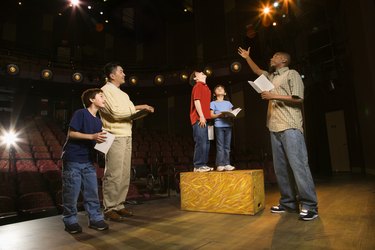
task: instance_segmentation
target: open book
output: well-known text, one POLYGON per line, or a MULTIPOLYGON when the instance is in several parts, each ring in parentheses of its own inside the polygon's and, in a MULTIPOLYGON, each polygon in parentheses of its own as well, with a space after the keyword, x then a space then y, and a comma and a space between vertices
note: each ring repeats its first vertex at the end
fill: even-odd
POLYGON ((251 86, 259 93, 261 93, 265 91, 269 91, 273 89, 274 87, 274 85, 268 80, 266 76, 262 74, 253 82, 254 81, 248 81, 251 86))
POLYGON ((237 116, 237 114, 243 109, 239 108, 236 108, 236 109, 229 111, 223 111, 220 113, 224 114, 224 117, 233 117, 233 118, 237 116))
POLYGON ((137 120, 143 118, 149 114, 150 112, 144 109, 142 110, 137 110, 136 113, 135 113, 128 118, 131 120, 137 120))
POLYGON ((115 138, 116 137, 112 134, 106 131, 106 137, 107 137, 105 142, 100 143, 96 143, 95 147, 93 148, 105 154, 107 154, 107 153, 113 142, 115 138))

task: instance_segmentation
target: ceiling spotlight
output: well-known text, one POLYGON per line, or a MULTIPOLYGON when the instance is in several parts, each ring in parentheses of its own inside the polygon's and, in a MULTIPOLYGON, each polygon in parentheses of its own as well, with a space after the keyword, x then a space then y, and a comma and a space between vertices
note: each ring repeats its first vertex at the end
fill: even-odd
POLYGON ((266 15, 270 13, 270 7, 267 6, 263 8, 263 14, 267 14, 266 15))
POLYGON ((8 64, 6 68, 7 73, 10 75, 15 75, 19 74, 19 69, 18 65, 14 64, 8 64))
POLYGON ((279 2, 274 2, 273 5, 276 9, 279 5, 279 2))
POLYGON ((138 78, 135 76, 131 76, 129 79, 129 84, 134 86, 138 84, 138 78))
POLYGON ((160 85, 164 84, 165 79, 163 75, 157 75, 156 77, 155 75, 154 82, 156 85, 160 85))
POLYGON ((187 81, 189 77, 187 73, 186 72, 182 72, 180 75, 180 80, 183 81, 187 81))
POLYGON ((53 78, 53 74, 51 70, 49 69, 43 69, 41 72, 41 78, 45 80, 51 80, 53 78))
POLYGON ((73 72, 72 78, 73 82, 79 83, 83 81, 83 75, 81 73, 77 72, 75 72, 74 74, 73 72))
POLYGON ((74 6, 78 6, 80 2, 78 1, 80 0, 70 0, 71 5, 74 6))
POLYGON ((92 8, 92 6, 90 4, 87 8, 91 10, 92 8))
POLYGON ((213 71, 211 67, 207 67, 204 69, 204 73, 208 76, 211 76, 213 73, 213 71))
POLYGON ((272 24, 273 26, 277 26, 277 22, 273 22, 272 24))
POLYGON ((109 23, 109 20, 105 20, 105 23, 109 23))
POLYGON ((22 5, 22 2, 20 1, 17 3, 20 5, 22 5))
POLYGON ((101 11, 100 14, 101 15, 105 14, 101 11))
POLYGON ((231 71, 235 73, 241 72, 240 71, 242 67, 241 63, 239 62, 233 62, 230 67, 231 71))

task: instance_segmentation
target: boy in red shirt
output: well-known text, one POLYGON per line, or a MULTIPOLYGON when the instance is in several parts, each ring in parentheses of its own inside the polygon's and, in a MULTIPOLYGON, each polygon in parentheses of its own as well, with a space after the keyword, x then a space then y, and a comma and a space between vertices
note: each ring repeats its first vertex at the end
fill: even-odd
POLYGON ((191 98, 190 113, 190 118, 193 130, 193 136, 195 143, 194 155, 193 160, 194 168, 194 172, 208 172, 214 169, 207 166, 210 146, 208 136, 207 119, 211 119, 210 109, 211 93, 209 88, 206 83, 206 75, 202 72, 194 71, 190 77, 190 84, 194 86, 192 90, 191 98))

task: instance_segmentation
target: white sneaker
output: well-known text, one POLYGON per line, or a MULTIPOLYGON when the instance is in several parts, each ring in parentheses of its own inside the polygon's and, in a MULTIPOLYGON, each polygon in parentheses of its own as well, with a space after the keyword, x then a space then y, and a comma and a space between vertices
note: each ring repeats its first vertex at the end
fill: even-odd
POLYGON ((224 171, 225 170, 225 166, 218 166, 217 169, 217 171, 224 171))
POLYGON ((235 167, 231 165, 228 165, 224 166, 224 169, 227 171, 231 171, 235 169, 235 167))
POLYGON ((208 172, 213 170, 214 169, 207 166, 203 166, 201 167, 194 168, 194 172, 208 172))

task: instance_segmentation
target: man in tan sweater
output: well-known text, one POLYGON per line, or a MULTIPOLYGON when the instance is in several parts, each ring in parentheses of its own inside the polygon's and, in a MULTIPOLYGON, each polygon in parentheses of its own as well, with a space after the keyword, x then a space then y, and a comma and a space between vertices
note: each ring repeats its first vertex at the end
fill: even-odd
POLYGON ((121 221, 126 217, 132 216, 132 212, 125 209, 124 203, 127 195, 130 181, 132 145, 132 121, 129 117, 139 110, 145 110, 149 112, 154 112, 154 108, 148 105, 141 105, 135 106, 127 94, 119 88, 125 81, 125 74, 122 67, 116 63, 107 63, 104 68, 104 72, 108 82, 101 88, 106 100, 105 108, 102 109, 100 113, 103 125, 103 129, 115 135, 115 139, 106 156, 106 161, 103 182, 103 194, 104 216, 106 220, 121 221))

